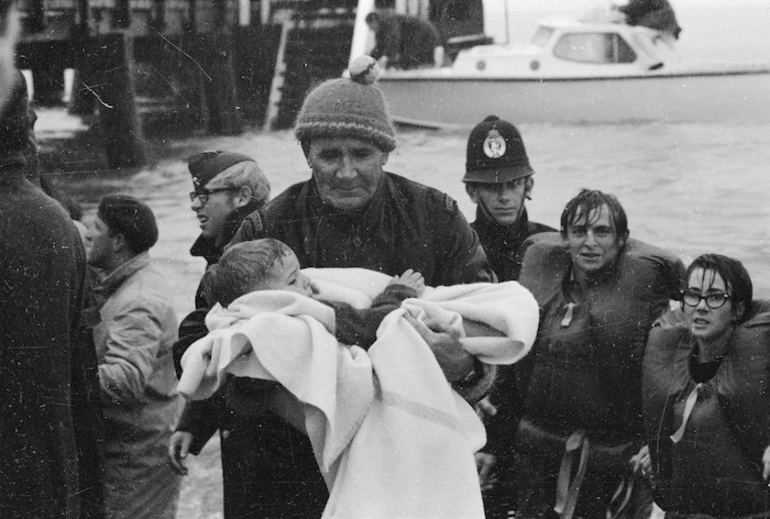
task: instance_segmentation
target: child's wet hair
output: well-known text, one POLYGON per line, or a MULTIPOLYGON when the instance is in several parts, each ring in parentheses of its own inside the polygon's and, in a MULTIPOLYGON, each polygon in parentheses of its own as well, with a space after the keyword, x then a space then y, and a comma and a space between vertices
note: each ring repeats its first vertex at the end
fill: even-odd
POLYGON ((286 244, 278 240, 270 238, 256 240, 240 243, 227 248, 221 257, 218 263, 209 267, 203 277, 203 288, 208 303, 211 307, 217 302, 226 307, 233 301, 248 292, 255 286, 267 279, 276 262, 281 262, 283 258, 290 255, 292 251, 286 244))

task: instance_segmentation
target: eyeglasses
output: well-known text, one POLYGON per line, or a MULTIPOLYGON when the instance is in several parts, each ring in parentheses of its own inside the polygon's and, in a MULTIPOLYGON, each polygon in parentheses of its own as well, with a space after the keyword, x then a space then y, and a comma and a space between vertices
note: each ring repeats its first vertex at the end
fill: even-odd
POLYGON ((721 292, 703 295, 693 290, 682 290, 682 300, 685 305, 692 307, 696 307, 700 304, 701 300, 705 300, 706 306, 712 309, 717 309, 722 307, 731 297, 729 294, 721 292))
POLYGON ((228 186, 223 188, 207 189, 203 189, 195 191, 189 193, 190 201, 194 203, 196 199, 200 200, 201 204, 205 204, 209 201, 210 195, 221 192, 229 191, 233 191, 236 189, 228 186))

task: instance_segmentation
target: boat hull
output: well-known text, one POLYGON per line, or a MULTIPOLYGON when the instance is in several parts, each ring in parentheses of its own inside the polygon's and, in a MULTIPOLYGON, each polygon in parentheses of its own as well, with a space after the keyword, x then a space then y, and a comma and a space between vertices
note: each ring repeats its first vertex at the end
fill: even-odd
POLYGON ((394 121, 399 123, 434 128, 471 127, 486 116, 494 114, 516 123, 616 123, 646 121, 691 122, 714 121, 742 121, 751 122, 770 121, 770 69, 730 73, 662 74, 634 77, 532 79, 453 77, 431 71, 386 75, 380 79, 379 85, 389 103, 394 121))

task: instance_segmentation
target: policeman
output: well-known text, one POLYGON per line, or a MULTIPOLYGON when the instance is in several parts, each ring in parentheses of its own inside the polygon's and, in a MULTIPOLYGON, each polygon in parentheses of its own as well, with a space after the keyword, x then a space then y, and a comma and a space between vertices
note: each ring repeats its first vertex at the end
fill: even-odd
MULTIPOLYGON (((470 225, 476 232, 487 255, 491 267, 500 281, 517 280, 521 269, 522 245, 526 238, 533 234, 555 230, 547 225, 528 221, 525 200, 530 199, 534 184, 533 174, 521 135, 514 125, 493 115, 488 117, 473 129, 468 138, 466 172, 463 178, 468 195, 477 206, 476 221, 470 225)), ((492 434, 485 450, 475 454, 482 486, 486 517, 491 518, 506 518, 515 506, 514 470, 515 464, 505 430, 515 430, 520 398, 510 396, 516 392, 510 366, 500 370, 493 394, 482 403, 482 408, 498 415, 488 424, 492 434), (499 393, 507 394, 506 398, 500 398, 499 393), (485 408, 485 402, 491 403, 485 408)))
POLYGON ((533 174, 521 135, 513 124, 492 115, 477 125, 470 134, 467 145, 466 173, 463 179, 468 195, 477 206, 476 221, 470 225, 476 232, 487 255, 491 267, 500 281, 517 280, 521 269, 520 248, 525 239, 533 234, 556 230, 546 225, 529 221, 524 200, 530 199, 534 184, 533 174))

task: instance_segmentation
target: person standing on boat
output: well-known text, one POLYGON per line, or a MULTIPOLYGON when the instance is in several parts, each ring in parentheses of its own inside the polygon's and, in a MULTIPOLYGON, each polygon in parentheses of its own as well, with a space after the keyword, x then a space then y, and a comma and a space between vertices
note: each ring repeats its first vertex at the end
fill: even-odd
POLYGON ((652 497, 646 482, 633 472, 646 452, 641 415, 642 361, 651 324, 669 308, 670 299, 678 299, 685 272, 681 261, 668 252, 629 237, 626 214, 616 197, 596 190, 583 190, 567 204, 561 215, 560 233, 543 233, 530 237, 524 245, 525 253, 519 282, 533 293, 542 311, 537 339, 529 356, 515 370, 517 387, 523 403, 517 427, 505 430, 517 456, 517 518, 559 517, 563 519, 616 517, 619 509, 651 508, 652 497))
POLYGON ((627 4, 615 7, 619 11, 624 14, 628 25, 645 27, 668 35, 674 39, 678 39, 682 29, 678 23, 673 9, 668 0, 630 0, 627 4))
MULTIPOLYGON (((521 270, 521 246, 529 236, 542 232, 556 231, 551 226, 529 221, 525 204, 534 187, 534 171, 531 167, 521 134, 513 124, 492 114, 475 126, 467 139, 466 172, 463 178, 468 195, 476 205, 476 220, 470 225, 478 235, 491 267, 499 281, 517 280, 521 270)), ((487 430, 487 445, 476 457, 483 494, 486 515, 489 519, 506 518, 515 507, 514 469, 516 464, 511 449, 509 430, 515 429, 521 406, 512 373, 513 366, 500 366, 495 387, 488 399, 490 415, 484 417, 487 430)))
POLYGON ((672 49, 682 30, 678 23, 673 9, 668 0, 630 0, 627 4, 619 6, 613 5, 613 8, 620 12, 625 18, 625 24, 635 27, 634 38, 637 43, 643 50, 649 63, 650 70, 656 70, 662 67, 665 54, 672 49))
POLYGON ((383 69, 390 67, 405 69, 411 69, 429 66, 442 66, 444 51, 439 33, 434 25, 430 21, 414 16, 387 13, 371 12, 366 16, 366 22, 371 31, 375 33, 375 46, 370 55, 375 58, 383 69))

